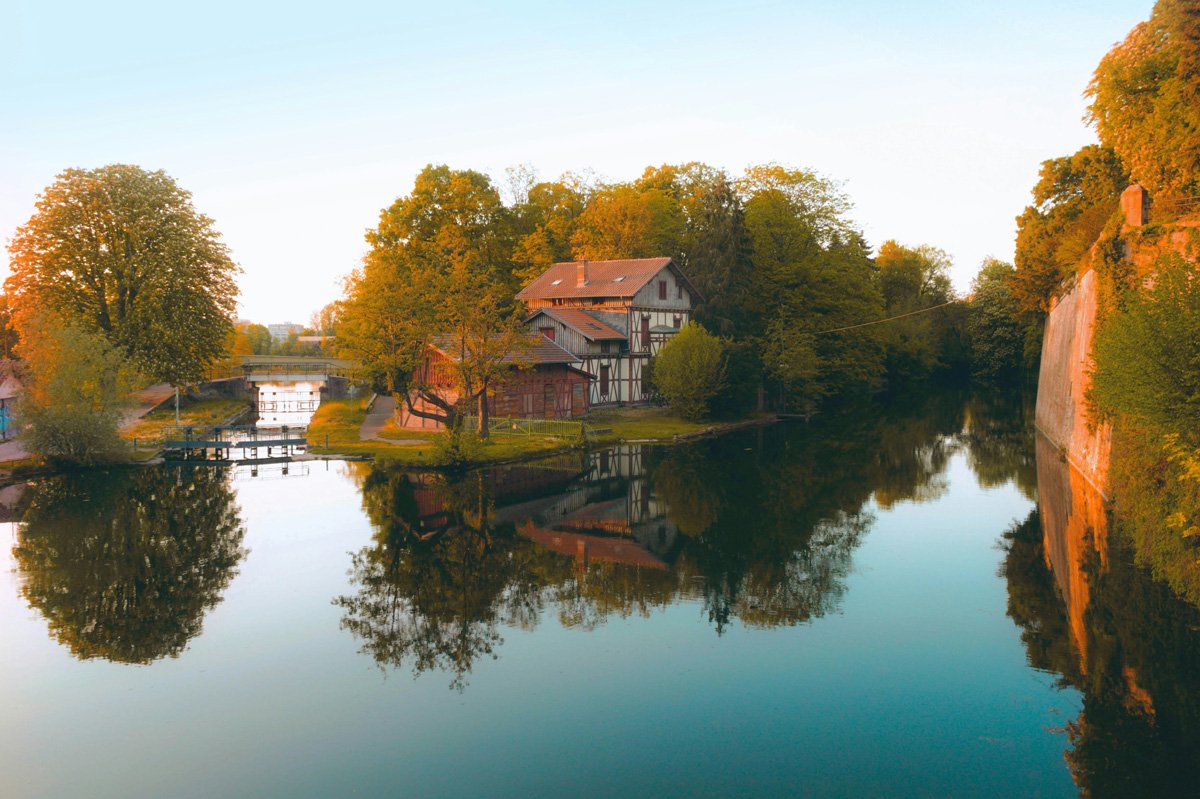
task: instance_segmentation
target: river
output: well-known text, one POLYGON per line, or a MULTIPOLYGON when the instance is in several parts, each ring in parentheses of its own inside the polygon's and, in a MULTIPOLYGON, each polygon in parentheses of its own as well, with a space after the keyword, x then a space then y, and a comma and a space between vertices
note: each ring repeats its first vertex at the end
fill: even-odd
POLYGON ((10 797, 648 796, 981 796, 1168 795, 1195 778, 1200 709, 1200 616, 1132 563, 1087 488, 1031 430, 1027 401, 944 394, 804 423, 783 424, 674 447, 633 446, 445 478, 339 460, 227 467, 162 466, 49 477, 1 496, 11 520, 0 529, 0 795, 10 797))

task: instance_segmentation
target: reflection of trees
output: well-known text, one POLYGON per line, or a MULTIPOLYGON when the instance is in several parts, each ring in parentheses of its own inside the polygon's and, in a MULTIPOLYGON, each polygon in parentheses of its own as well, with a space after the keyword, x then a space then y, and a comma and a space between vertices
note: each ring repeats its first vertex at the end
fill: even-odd
POLYGON ((1125 544, 1112 545, 1104 558, 1094 548, 1082 566, 1090 585, 1090 602, 1084 614, 1085 642, 1074 642, 1064 607, 1046 561, 1041 524, 1036 514, 1009 532, 1002 572, 1009 584, 1009 613, 1021 629, 1032 666, 1059 674, 1061 682, 1083 692, 1083 708, 1078 718, 1066 725, 1071 748, 1066 755, 1074 777, 1084 795, 1100 797, 1173 796, 1191 795, 1200 776, 1200 763, 1194 755, 1200 748, 1200 610, 1181 600, 1140 566, 1136 566, 1125 544), (1085 664, 1079 650, 1088 652, 1085 664))
POLYGON ((808 424, 781 425, 674 447, 611 453, 621 468, 597 467, 590 482, 524 482, 516 470, 491 470, 454 478, 420 476, 377 466, 361 478, 364 505, 377 531, 373 544, 354 554, 351 577, 358 593, 335 600, 344 610, 343 624, 383 668, 446 669, 460 688, 477 658, 496 655, 503 625, 531 629, 550 611, 563 626, 591 629, 614 617, 645 616, 684 598, 699 598, 718 633, 733 621, 760 627, 801 624, 835 611, 845 593, 853 555, 875 519, 865 507, 873 496, 882 507, 901 501, 929 501, 944 493, 947 462, 962 446, 965 396, 943 395, 854 409, 808 424), (616 540, 645 556, 623 558, 588 547, 616 540), (655 529, 682 533, 656 537, 655 529))
POLYGON ((968 461, 980 484, 986 487, 995 487, 1013 480, 1026 497, 1033 499, 1037 496, 1037 472, 1034 447, 1035 429, 1031 423, 1033 414, 1033 396, 1028 393, 1013 393, 995 392, 971 396, 966 405, 966 421, 962 438, 967 447, 968 461))
POLYGON ((488 526, 489 503, 476 474, 459 483, 418 483, 401 470, 379 468, 372 471, 363 482, 364 505, 377 530, 375 543, 352 555, 351 579, 359 588, 357 595, 339 597, 334 602, 345 610, 342 626, 363 642, 362 649, 381 665, 396 668, 409 661, 416 674, 436 668, 454 674, 452 685, 461 688, 476 659, 490 655, 502 640, 497 628, 503 613, 502 605, 512 605, 509 616, 519 620, 529 614, 518 591, 505 592, 512 585, 513 560, 499 555, 512 535, 497 536, 488 526), (441 529, 424 529, 428 520, 423 520, 417 492, 424 492, 426 504, 436 501, 440 513, 447 516, 441 529))
POLYGON ((126 471, 81 473, 52 478, 37 484, 13 551, 22 577, 22 596, 47 617, 52 635, 80 658, 98 657, 125 663, 147 663, 165 656, 177 656, 201 630, 204 612, 218 604, 244 553, 241 521, 224 470, 139 469, 126 471))

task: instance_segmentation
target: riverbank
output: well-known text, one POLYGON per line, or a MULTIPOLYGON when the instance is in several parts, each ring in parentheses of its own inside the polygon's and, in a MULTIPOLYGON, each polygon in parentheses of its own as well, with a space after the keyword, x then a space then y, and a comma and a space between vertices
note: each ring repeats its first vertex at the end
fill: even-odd
POLYGON ((398 428, 393 420, 380 426, 377 420, 368 421, 368 402, 361 400, 339 400, 322 403, 308 426, 308 452, 313 455, 367 458, 409 466, 437 468, 447 466, 456 457, 459 465, 482 466, 522 461, 588 446, 607 446, 624 443, 670 443, 718 434, 745 427, 774 423, 778 418, 768 413, 722 422, 691 422, 672 415, 667 409, 639 407, 596 411, 580 429, 580 436, 572 439, 535 434, 496 436, 482 440, 472 439, 454 456, 448 450, 447 436, 438 432, 398 428))

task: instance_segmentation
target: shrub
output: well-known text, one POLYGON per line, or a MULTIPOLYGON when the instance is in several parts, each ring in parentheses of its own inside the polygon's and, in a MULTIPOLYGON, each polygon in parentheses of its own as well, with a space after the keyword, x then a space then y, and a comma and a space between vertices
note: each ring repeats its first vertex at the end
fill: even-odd
POLYGON ((694 323, 689 323, 665 344, 653 361, 653 375, 655 387, 673 410, 685 419, 697 420, 708 416, 710 401, 723 390, 725 379, 725 348, 721 340, 694 323))

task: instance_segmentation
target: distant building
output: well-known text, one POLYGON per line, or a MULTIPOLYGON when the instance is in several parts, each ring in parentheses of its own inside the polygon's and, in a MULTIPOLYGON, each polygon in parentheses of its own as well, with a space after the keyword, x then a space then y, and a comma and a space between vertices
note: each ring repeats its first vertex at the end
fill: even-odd
POLYGON ((304 330, 304 326, 292 323, 279 323, 267 325, 267 328, 273 340, 278 341, 286 341, 292 334, 299 335, 304 330))
POLYGON ((701 299, 699 292, 671 258, 658 258, 556 263, 517 295, 532 311, 527 321, 531 329, 575 355, 584 371, 592 376, 589 405, 645 402, 649 397, 644 378, 646 365, 663 344, 689 321, 695 302, 701 299))

